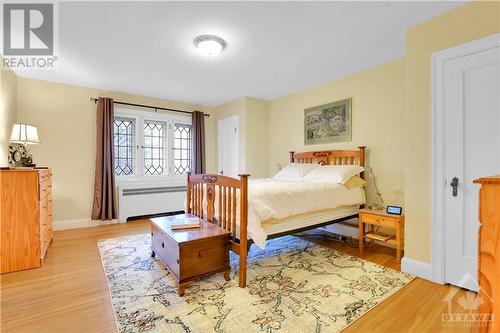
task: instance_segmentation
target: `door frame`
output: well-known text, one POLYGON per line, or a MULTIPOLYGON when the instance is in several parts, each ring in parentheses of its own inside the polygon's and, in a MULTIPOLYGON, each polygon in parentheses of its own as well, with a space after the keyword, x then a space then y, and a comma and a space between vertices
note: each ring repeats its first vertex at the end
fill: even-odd
POLYGON ((446 61, 495 48, 500 46, 500 32, 492 35, 485 37, 450 48, 432 54, 432 260, 431 264, 432 270, 432 280, 437 283, 445 284, 445 255, 446 251, 445 232, 445 214, 444 205, 445 187, 441 184, 447 184, 444 175, 444 121, 443 98, 444 87, 443 86, 443 69, 446 61))
POLYGON ((220 172, 222 165, 221 146, 222 142, 221 133, 221 126, 230 123, 235 123, 237 127, 237 141, 236 145, 238 150, 238 162, 237 160, 238 169, 240 169, 240 153, 241 155, 240 148, 240 130, 239 115, 234 115, 232 116, 226 117, 218 120, 217 134, 218 146, 218 159, 217 174, 220 174, 220 172))

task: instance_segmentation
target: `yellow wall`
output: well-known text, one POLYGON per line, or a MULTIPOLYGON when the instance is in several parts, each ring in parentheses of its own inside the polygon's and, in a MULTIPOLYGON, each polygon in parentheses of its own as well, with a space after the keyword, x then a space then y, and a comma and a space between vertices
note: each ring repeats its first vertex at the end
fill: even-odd
POLYGON ((252 178, 263 178, 269 176, 268 167, 268 150, 269 118, 269 102, 267 101, 251 97, 243 97, 238 99, 230 101, 215 108, 215 118, 217 121, 235 115, 239 115, 239 128, 240 132, 239 139, 239 147, 240 151, 239 162, 239 172, 244 173, 249 173, 252 178))
POLYGON ((431 57, 432 53, 496 33, 500 31, 500 2, 472 2, 456 9, 411 28, 406 33, 406 88, 407 94, 404 120, 405 136, 405 144, 404 148, 407 152, 405 160, 405 206, 406 210, 405 243, 405 256, 420 261, 429 263, 431 259, 431 243, 432 239, 431 230, 431 156, 432 146, 431 119, 432 115, 431 102, 431 57))
MULTIPOLYGON (((289 161, 289 151, 302 151, 336 149, 351 149, 361 145, 367 145, 367 162, 374 170, 380 190, 387 203, 403 204, 404 178, 404 146, 402 138, 404 134, 402 126, 405 101, 404 80, 404 60, 398 60, 319 86, 302 91, 270 102, 270 106, 269 141, 270 139, 269 171, 272 175, 278 171, 277 164, 286 165, 289 161), (304 109, 315 106, 340 100, 352 97, 352 142, 317 145, 304 145, 304 109)), ((370 185, 367 191, 369 202, 373 202, 374 196, 372 178, 368 178, 370 185)))
POLYGON ((17 77, 11 69, 3 67, 2 59, 0 56, 0 62, 2 62, 0 70, 0 166, 8 166, 8 151, 9 139, 12 126, 16 119, 17 101, 17 77))
MULTIPOLYGON (((42 81, 18 77, 18 121, 26 121, 38 127, 41 144, 32 148, 33 157, 36 164, 50 166, 53 170, 53 199, 54 221, 89 218, 93 193, 95 154, 95 141, 96 105, 90 101, 90 97, 108 96, 120 101, 174 108, 191 110, 195 109, 209 113, 213 112, 210 108, 145 97, 42 81)), ((214 117, 206 118, 207 168, 209 172, 214 172, 216 168, 215 152, 213 142, 215 142, 214 117)))
POLYGON ((246 131, 247 135, 246 142, 246 172, 250 174, 252 178, 262 178, 269 177, 269 129, 269 109, 270 103, 267 101, 251 97, 246 97, 246 131))

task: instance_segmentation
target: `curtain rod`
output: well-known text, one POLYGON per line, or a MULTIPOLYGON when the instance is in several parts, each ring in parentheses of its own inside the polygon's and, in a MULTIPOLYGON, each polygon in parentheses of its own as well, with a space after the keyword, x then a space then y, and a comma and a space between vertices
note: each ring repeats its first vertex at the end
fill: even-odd
MULTIPOLYGON (((131 106, 146 108, 150 108, 155 110, 155 112, 158 110, 163 110, 168 111, 182 113, 191 114, 194 112, 190 111, 180 110, 176 109, 166 108, 141 104, 129 103, 125 102, 113 101, 114 104, 117 104, 131 106)), ((92 98, 91 96, 90 100, 95 103, 97 103, 98 99, 96 98, 92 98)), ((205 117, 210 117, 210 115, 205 113, 204 114, 205 117)))

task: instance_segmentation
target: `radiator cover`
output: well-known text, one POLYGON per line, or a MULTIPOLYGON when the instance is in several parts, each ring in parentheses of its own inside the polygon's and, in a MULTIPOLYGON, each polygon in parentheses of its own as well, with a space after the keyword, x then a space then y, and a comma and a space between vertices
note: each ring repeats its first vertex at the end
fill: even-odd
POLYGON ((133 186, 129 185, 118 185, 118 201, 119 223, 127 222, 127 218, 137 216, 164 213, 182 210, 184 209, 184 203, 186 196, 186 185, 181 185, 163 186, 137 185, 133 186))

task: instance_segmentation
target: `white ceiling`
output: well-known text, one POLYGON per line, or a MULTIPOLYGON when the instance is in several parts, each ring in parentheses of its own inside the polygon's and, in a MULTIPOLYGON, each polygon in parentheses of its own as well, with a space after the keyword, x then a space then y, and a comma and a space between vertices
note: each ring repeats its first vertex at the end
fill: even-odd
POLYGON ((59 9, 59 58, 57 71, 19 71, 18 75, 39 79, 213 106, 244 96, 272 99, 403 57, 405 29, 456 7, 461 3, 443 1, 439 2, 200 2, 61 2, 59 9), (219 57, 207 57, 199 54, 193 45, 193 39, 200 34, 215 34, 225 39, 229 45, 219 57))

